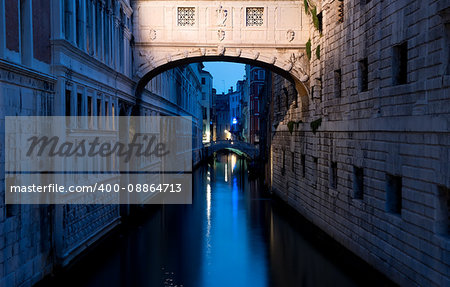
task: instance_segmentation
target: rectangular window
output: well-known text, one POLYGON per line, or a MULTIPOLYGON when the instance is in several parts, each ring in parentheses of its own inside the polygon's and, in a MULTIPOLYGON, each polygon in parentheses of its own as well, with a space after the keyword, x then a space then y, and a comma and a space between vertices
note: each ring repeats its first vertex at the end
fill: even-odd
POLYGON ((354 166, 353 169, 353 197, 356 199, 363 199, 364 189, 364 177, 363 168, 358 167, 354 166))
POLYGON ((19 38, 19 7, 18 0, 10 0, 5 2, 5 16, 6 48, 12 51, 19 52, 20 45, 19 38))
POLYGON ((303 153, 301 156, 302 173, 302 177, 305 178, 306 174, 306 157, 303 153))
POLYGON ((104 103, 105 121, 105 129, 110 129, 110 120, 109 115, 110 117, 109 110, 109 104, 106 100, 104 103))
POLYGON ((203 78, 201 80, 202 85, 205 85, 206 84, 206 80, 207 79, 203 78))
POLYGON ((438 203, 437 216, 436 221, 437 219, 437 232, 440 234, 445 235, 449 235, 450 233, 450 189, 444 186, 438 186, 438 198, 439 202, 438 203))
POLYGON ((83 108, 83 98, 81 93, 78 93, 77 96, 77 111, 78 127, 80 128, 82 124, 83 108))
POLYGON ((93 124, 92 120, 93 118, 93 103, 92 98, 93 97, 89 96, 87 98, 87 114, 89 118, 88 119, 89 123, 88 124, 89 128, 92 128, 93 124))
POLYGON ((318 15, 317 13, 318 27, 319 33, 322 34, 323 30, 323 15, 321 11, 318 15))
POLYGON ((358 62, 359 80, 359 92, 364 92, 368 90, 368 60, 369 59, 365 58, 358 62))
POLYGON ((264 22, 264 8, 262 7, 247 7, 246 10, 246 26, 250 27, 254 27, 263 26, 264 22))
POLYGON ((39 29, 33 28, 33 56, 40 61, 50 64, 51 60, 50 58, 51 54, 50 47, 50 34, 51 30, 50 17, 42 17, 42 15, 46 15, 50 14, 50 1, 44 0, 32 0, 32 22, 33 27, 39 27, 39 29))
POLYGON ((337 162, 331 162, 330 165, 330 187, 334 189, 338 188, 337 187, 337 183, 338 179, 337 172, 338 171, 337 166, 337 162))
POLYGON ((101 99, 97 99, 97 117, 98 115, 97 120, 98 120, 97 124, 97 128, 100 129, 102 127, 101 122, 102 110, 101 106, 102 108, 102 103, 101 99))
POLYGON ((71 116, 71 92, 70 90, 66 90, 65 93, 65 113, 67 117, 71 116))
POLYGON ((407 74, 408 64, 407 66, 408 58, 408 49, 407 44, 405 41, 403 44, 397 45, 393 47, 392 69, 393 75, 393 85, 399 85, 406 84, 407 82, 407 74))
POLYGON ((195 7, 178 7, 178 26, 194 26, 195 24, 195 7))
POLYGON ((401 213, 402 205, 402 179, 400 176, 396 176, 388 174, 386 176, 386 211, 392 213, 396 214, 400 214, 401 213))
POLYGON ((341 69, 338 69, 334 71, 334 93, 337 98, 341 97, 342 91, 342 73, 341 69))
POLYGON ((115 109, 115 105, 113 102, 111 105, 111 113, 112 125, 112 129, 114 130, 116 129, 115 124, 115 118, 116 114, 114 113, 116 113, 115 109))
POLYGON ((104 116, 106 117, 110 116, 109 113, 109 105, 107 101, 105 101, 104 104, 104 109, 105 113, 104 116))
POLYGON ((82 95, 83 94, 79 93, 77 95, 77 116, 82 116, 82 95))

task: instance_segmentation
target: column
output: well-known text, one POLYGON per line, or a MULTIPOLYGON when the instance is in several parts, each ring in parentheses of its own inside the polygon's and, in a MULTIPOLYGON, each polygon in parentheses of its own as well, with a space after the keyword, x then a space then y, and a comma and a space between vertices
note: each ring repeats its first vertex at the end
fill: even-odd
POLYGON ((70 6, 69 9, 71 9, 71 14, 72 16, 70 20, 71 30, 70 28, 71 34, 70 32, 70 37, 69 41, 75 44, 76 46, 76 40, 75 42, 77 30, 77 25, 76 7, 77 1, 71 0, 73 1, 68 1, 70 6))
POLYGON ((90 0, 81 0, 81 14, 80 16, 82 20, 82 24, 81 26, 82 30, 80 34, 81 37, 80 42, 80 47, 83 51, 87 51, 86 43, 87 43, 86 39, 88 36, 86 30, 87 25, 86 8, 89 3, 86 2, 90 0))
POLYGON ((20 25, 21 29, 19 30, 20 38, 20 48, 22 64, 24 65, 31 66, 33 57, 33 46, 32 13, 31 0, 21 0, 19 6, 20 12, 19 16, 20 20, 20 25))
POLYGON ((4 59, 5 58, 6 40, 5 19, 5 0, 0 0, 0 58, 4 59))
MULTIPOLYGON (((63 30, 64 20, 64 10, 63 1, 59 0, 51 0, 51 12, 52 16, 51 20, 52 32, 52 39, 60 39, 64 38, 63 30)), ((0 0, 1 1, 6 1, 4 0, 0 0)))
POLYGON ((104 20, 105 14, 104 12, 105 10, 103 6, 100 6, 100 23, 100 29, 99 34, 100 32, 100 39, 99 37, 100 43, 99 48, 100 46, 99 58, 100 60, 104 59, 104 48, 105 50, 104 43, 104 28, 105 30, 104 24, 104 20))

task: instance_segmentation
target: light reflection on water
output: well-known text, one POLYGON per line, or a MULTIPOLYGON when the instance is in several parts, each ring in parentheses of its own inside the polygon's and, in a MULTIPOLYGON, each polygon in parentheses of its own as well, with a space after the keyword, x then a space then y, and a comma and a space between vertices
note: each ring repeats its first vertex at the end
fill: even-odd
POLYGON ((208 167, 203 167, 194 172, 194 192, 193 205, 175 206, 165 205, 138 226, 94 253, 87 262, 76 267, 64 277, 60 277, 60 282, 74 286, 211 286, 215 287, 244 286, 357 286, 347 271, 343 271, 323 252, 302 234, 302 228, 298 228, 296 219, 283 212, 285 208, 275 204, 259 190, 259 182, 249 181, 245 162, 234 155, 224 155, 208 167))

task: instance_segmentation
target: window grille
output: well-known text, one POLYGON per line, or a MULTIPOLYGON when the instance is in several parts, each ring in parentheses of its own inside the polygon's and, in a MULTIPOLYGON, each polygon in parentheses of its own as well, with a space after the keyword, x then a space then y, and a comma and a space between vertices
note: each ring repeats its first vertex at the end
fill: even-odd
POLYGON ((246 16, 247 14, 246 25, 249 26, 263 26, 264 22, 264 17, 263 19, 264 13, 264 8, 262 7, 250 7, 246 9, 246 16))
POLYGON ((178 26, 194 26, 195 24, 195 7, 178 7, 178 26))

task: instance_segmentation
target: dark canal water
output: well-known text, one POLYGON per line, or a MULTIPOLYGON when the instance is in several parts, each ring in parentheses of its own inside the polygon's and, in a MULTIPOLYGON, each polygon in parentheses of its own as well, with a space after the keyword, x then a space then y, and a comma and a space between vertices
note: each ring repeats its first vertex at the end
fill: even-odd
POLYGON ((272 199, 255 180, 249 180, 245 162, 233 154, 223 155, 215 162, 194 171, 194 199, 192 205, 171 206, 167 205, 139 217, 132 226, 125 227, 100 245, 69 269, 50 279, 42 282, 42 286, 175 286, 195 287, 212 286, 216 287, 241 286, 245 287, 262 286, 379 286, 391 285, 383 277, 347 251, 340 247, 282 203, 272 199))

